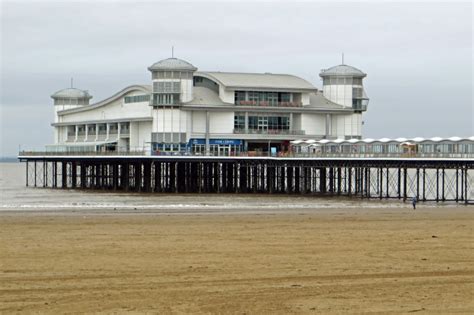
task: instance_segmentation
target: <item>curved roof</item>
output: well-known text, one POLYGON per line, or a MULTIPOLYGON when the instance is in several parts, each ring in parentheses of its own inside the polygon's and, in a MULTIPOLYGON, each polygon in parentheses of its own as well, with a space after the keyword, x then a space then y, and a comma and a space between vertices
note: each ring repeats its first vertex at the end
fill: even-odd
POLYGON ((184 60, 176 58, 166 58, 168 59, 161 60, 148 67, 148 70, 152 71, 153 70, 159 70, 163 71, 170 70, 176 70, 195 71, 198 69, 195 67, 190 63, 184 60))
POLYGON ((323 69, 320 74, 321 77, 332 76, 346 76, 361 77, 365 77, 366 75, 367 74, 358 69, 352 66, 341 64, 327 69, 323 69))
POLYGON ((292 90, 317 91, 317 88, 315 87, 309 82, 299 77, 291 75, 285 74, 259 73, 247 73, 225 72, 196 72, 194 76, 201 76, 209 79, 227 88, 239 89, 240 88, 252 89, 283 90, 294 91, 292 90))
POLYGON ((86 90, 82 90, 75 88, 67 88, 58 91, 51 95, 52 98, 85 98, 89 99, 93 97, 86 90))
POLYGON ((86 106, 70 109, 59 111, 58 114, 65 114, 79 112, 86 111, 98 108, 107 105, 111 102, 121 98, 128 93, 132 91, 139 91, 150 94, 153 88, 149 85, 132 85, 125 88, 111 96, 103 100, 93 104, 86 106))

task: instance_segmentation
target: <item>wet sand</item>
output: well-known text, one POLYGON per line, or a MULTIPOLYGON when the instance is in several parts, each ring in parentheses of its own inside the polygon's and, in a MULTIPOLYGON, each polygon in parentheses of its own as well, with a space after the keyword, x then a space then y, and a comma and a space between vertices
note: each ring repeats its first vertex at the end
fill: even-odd
POLYGON ((415 212, 408 208, 366 209, 329 209, 290 213, 177 215, 82 213, 0 213, 0 313, 29 312, 55 313, 84 312, 120 313, 124 312, 187 313, 275 314, 360 312, 433 314, 474 313, 474 211, 473 207, 455 207, 421 208, 415 212))

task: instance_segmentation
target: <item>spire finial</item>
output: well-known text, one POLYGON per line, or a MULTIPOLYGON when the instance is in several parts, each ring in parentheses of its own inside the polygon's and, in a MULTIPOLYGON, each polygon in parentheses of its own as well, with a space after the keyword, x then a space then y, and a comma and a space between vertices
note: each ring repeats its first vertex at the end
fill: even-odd
POLYGON ((174 58, 174 46, 172 46, 172 58, 174 58))
POLYGON ((344 65, 344 52, 342 52, 342 65, 344 65))

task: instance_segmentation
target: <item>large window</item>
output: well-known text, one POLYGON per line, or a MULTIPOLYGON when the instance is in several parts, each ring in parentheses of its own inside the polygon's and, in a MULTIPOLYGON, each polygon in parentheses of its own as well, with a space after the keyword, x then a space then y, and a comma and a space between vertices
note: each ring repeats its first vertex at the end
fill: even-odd
POLYGON ((153 92, 156 93, 180 93, 180 82, 154 82, 153 85, 153 92))
POLYGON ((153 105, 175 105, 179 104, 179 94, 154 94, 153 97, 153 105))
POLYGON ((148 95, 136 95, 134 96, 125 96, 124 98, 124 102, 127 103, 147 102, 150 100, 150 96, 148 95))
POLYGON ((294 106, 299 104, 292 103, 292 94, 288 92, 273 92, 251 91, 235 91, 235 104, 240 105, 251 105, 274 106, 294 106))
MULTIPOLYGON (((278 133, 282 132, 289 131, 290 127, 290 119, 288 116, 284 116, 267 114, 250 114, 248 118, 248 128, 249 132, 264 133, 278 133)), ((241 115, 235 115, 234 120, 234 129, 239 130, 245 130, 245 116, 241 115)))

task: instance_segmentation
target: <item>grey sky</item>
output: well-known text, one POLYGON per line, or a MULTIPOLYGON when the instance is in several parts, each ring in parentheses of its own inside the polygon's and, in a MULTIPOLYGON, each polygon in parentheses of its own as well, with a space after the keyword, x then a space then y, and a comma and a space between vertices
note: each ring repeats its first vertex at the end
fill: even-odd
POLYGON ((364 137, 467 136, 474 135, 472 63, 472 2, 423 3, 331 2, 266 2, 256 3, 238 2, 221 4, 216 2, 171 3, 97 2, 3 2, 1 10, 1 155, 16 155, 19 145, 27 149, 39 149, 52 142, 53 105, 50 95, 58 90, 69 86, 70 77, 74 77, 75 87, 89 90, 96 102, 131 84, 148 84, 151 77, 146 67, 159 60, 171 56, 171 46, 175 45, 175 56, 189 61, 201 70, 286 73, 301 76, 320 88, 322 84, 318 75, 320 70, 340 63, 341 52, 345 52, 345 62, 368 73, 365 83, 370 102, 368 111, 364 116, 364 137))

